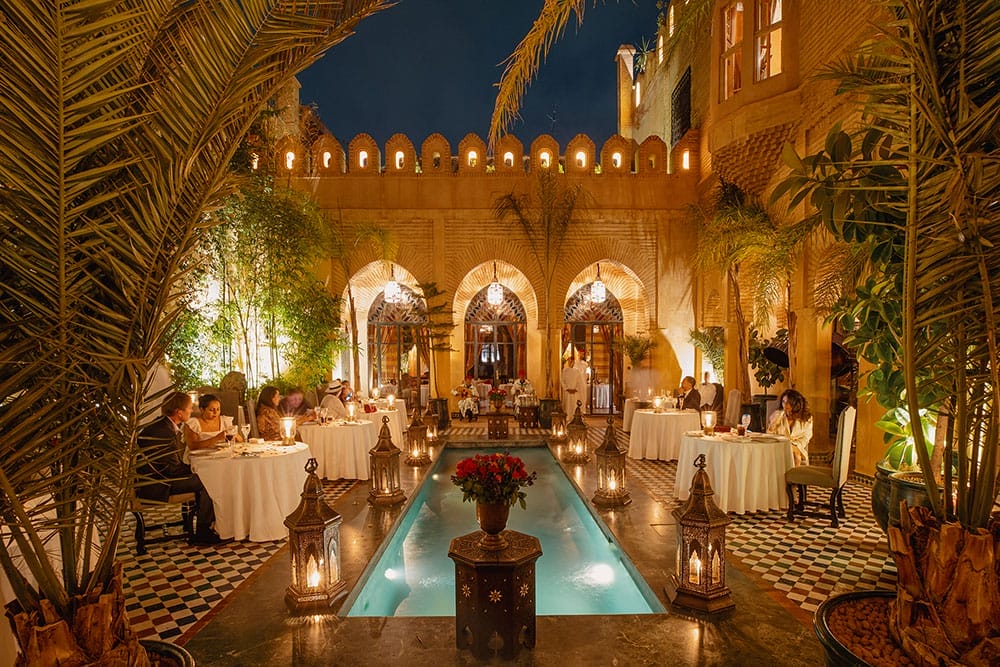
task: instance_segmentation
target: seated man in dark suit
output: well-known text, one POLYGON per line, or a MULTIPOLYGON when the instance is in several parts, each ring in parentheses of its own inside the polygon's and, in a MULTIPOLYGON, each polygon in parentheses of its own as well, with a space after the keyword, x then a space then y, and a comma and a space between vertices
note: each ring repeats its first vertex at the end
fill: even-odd
POLYGON ((701 395, 695 387, 696 382, 693 376, 687 376, 683 378, 681 387, 682 409, 692 409, 696 410, 700 409, 701 403, 701 395))
POLYGON ((184 447, 181 426, 190 418, 193 406, 191 396, 182 392, 174 392, 168 396, 161 407, 162 416, 141 430, 138 437, 139 453, 137 472, 143 480, 136 487, 136 495, 141 498, 157 501, 166 502, 171 494, 196 493, 196 532, 191 544, 202 545, 214 545, 222 541, 211 527, 214 520, 214 507, 211 499, 197 474, 193 474, 190 466, 184 463, 181 457, 184 447))

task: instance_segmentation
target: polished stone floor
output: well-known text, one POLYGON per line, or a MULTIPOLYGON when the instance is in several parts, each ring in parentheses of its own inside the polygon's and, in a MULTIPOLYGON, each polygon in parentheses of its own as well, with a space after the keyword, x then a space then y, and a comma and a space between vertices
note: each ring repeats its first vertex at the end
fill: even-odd
MULTIPOLYGON (((834 542, 835 555, 825 560, 816 554, 831 545, 804 543, 802 553, 768 560, 768 539, 785 528, 781 513, 773 512, 736 518, 744 523, 738 547, 750 555, 743 560, 730 552, 727 576, 737 608, 718 617, 706 617, 678 609, 650 616, 538 617, 536 649, 523 652, 514 664, 631 665, 817 665, 824 661, 821 649, 811 630, 808 593, 793 597, 795 582, 781 571, 795 571, 802 558, 822 561, 819 573, 802 566, 797 578, 828 578, 832 591, 855 587, 840 580, 830 563, 842 563, 847 576, 856 578, 868 587, 891 584, 893 572, 885 570, 878 559, 854 567, 850 560, 858 546, 849 532, 834 542), (772 579, 767 575, 773 568, 780 572, 772 579)), ((480 664, 468 652, 455 649, 454 618, 385 618, 293 617, 286 612, 282 598, 289 581, 290 559, 284 545, 229 596, 178 638, 202 665, 371 665, 480 664)), ((668 604, 664 589, 673 568, 675 538, 671 498, 673 463, 636 462, 630 487, 634 502, 626 509, 600 513, 650 586, 668 604)), ((353 587, 399 510, 382 512, 367 505, 367 484, 356 484, 335 502, 342 516, 343 578, 353 587)), ((455 425, 450 435, 453 440, 484 440, 485 424, 455 425)), ((820 521, 811 539, 805 520, 786 528, 800 533, 796 540, 830 539, 829 528, 820 521)), ((593 462, 572 475, 588 498, 594 492, 595 470, 593 462)), ((419 481, 423 470, 403 467, 403 483, 408 496, 419 481)), ((601 421, 593 421, 591 443, 600 442, 601 421)))

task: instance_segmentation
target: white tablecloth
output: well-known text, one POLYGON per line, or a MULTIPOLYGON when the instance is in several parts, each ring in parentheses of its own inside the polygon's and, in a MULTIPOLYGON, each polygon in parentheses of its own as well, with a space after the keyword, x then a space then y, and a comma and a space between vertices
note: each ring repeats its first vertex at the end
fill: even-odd
POLYGON ((635 398, 630 398, 625 400, 624 404, 623 423, 623 430, 626 432, 630 432, 635 410, 650 406, 651 402, 647 400, 635 398))
POLYGON ((632 421, 628 456, 632 458, 671 460, 677 459, 681 437, 684 432, 701 428, 700 414, 696 411, 665 411, 658 414, 651 409, 641 409, 635 411, 632 421))
POLYGON ((238 456, 231 458, 226 450, 205 455, 192 455, 191 466, 201 479, 213 501, 216 517, 215 529, 221 538, 248 539, 256 542, 286 539, 288 532, 282 521, 298 506, 306 477, 305 466, 310 456, 310 450, 304 442, 292 446, 270 445, 246 445, 247 450, 259 456, 238 456))
POLYGON ((603 384, 592 384, 593 400, 592 408, 596 410, 598 409, 605 410, 610 407, 610 385, 605 383, 603 384))
POLYGON ((363 420, 351 423, 340 422, 323 425, 302 425, 299 430, 302 440, 308 444, 313 457, 317 459, 317 476, 326 479, 369 479, 369 450, 376 445, 378 431, 374 422, 363 420))
POLYGON ((790 441, 784 437, 755 433, 751 438, 738 438, 734 435, 723 434, 710 437, 685 435, 681 442, 674 493, 682 500, 687 499, 695 470, 694 461, 699 454, 706 454, 706 470, 714 491, 714 501, 723 511, 741 513, 787 508, 784 477, 785 471, 794 465, 790 441))
POLYGON ((390 433, 395 446, 405 452, 407 445, 406 433, 409 424, 405 407, 405 403, 401 406, 399 401, 397 401, 395 410, 381 409, 373 413, 366 413, 362 412, 357 415, 359 419, 365 419, 375 424, 376 441, 381 430, 383 416, 389 416, 389 421, 390 433))

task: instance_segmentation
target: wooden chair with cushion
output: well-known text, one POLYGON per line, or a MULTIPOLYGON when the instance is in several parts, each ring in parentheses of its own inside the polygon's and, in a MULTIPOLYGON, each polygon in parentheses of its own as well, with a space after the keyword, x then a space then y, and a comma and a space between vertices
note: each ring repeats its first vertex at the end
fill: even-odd
POLYGON ((192 539, 194 535, 194 520, 196 495, 193 491, 179 494, 170 495, 165 503, 160 501, 141 498, 133 494, 131 501, 131 511, 135 520, 136 555, 143 555, 147 553, 146 545, 181 539, 192 539), (156 510, 169 511, 171 505, 180 505, 181 519, 167 520, 154 525, 147 525, 143 513, 156 510), (183 527, 184 533, 171 533, 167 530, 174 527, 183 527), (153 531, 162 533, 148 538, 147 533, 153 531))
POLYGON ((785 474, 786 492, 788 499, 787 520, 794 521, 795 516, 829 517, 833 528, 839 527, 839 517, 846 517, 842 496, 849 472, 849 461, 855 426, 856 409, 848 406, 841 414, 839 419, 836 444, 831 466, 798 466, 788 469, 785 474), (806 501, 806 490, 807 486, 816 486, 831 490, 827 511, 807 511, 806 507, 827 507, 826 503, 806 501), (795 488, 798 488, 798 499, 795 498, 795 488))
POLYGON ((742 393, 735 389, 730 391, 726 399, 725 408, 725 412, 723 424, 734 427, 740 422, 742 403, 742 393))

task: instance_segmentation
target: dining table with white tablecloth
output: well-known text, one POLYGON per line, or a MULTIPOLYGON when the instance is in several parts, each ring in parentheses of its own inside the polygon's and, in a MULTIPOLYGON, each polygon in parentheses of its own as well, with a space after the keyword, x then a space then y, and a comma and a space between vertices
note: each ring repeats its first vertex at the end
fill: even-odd
POLYGON ((635 411, 638 409, 648 408, 652 405, 650 401, 632 397, 624 401, 623 418, 623 431, 630 433, 635 411))
POLYGON ((303 424, 299 429, 300 438, 308 445, 313 457, 317 460, 317 475, 324 479, 369 479, 369 453, 377 441, 378 429, 373 421, 358 419, 357 421, 335 420, 322 425, 314 424, 303 424))
POLYGON ((376 426, 376 440, 381 430, 383 417, 389 417, 390 434, 394 445, 402 450, 406 449, 407 444, 406 433, 409 425, 404 401, 396 401, 394 408, 380 407, 376 412, 358 413, 357 417, 371 422, 376 426))
POLYGON ((225 448, 217 450, 197 450, 191 453, 191 467, 201 480, 213 501, 215 513, 215 530, 223 539, 250 540, 256 542, 280 540, 288 537, 284 519, 298 506, 306 477, 305 466, 310 457, 309 446, 301 442, 286 446, 276 442, 251 442, 234 445, 231 453, 225 448))
POLYGON ((688 499, 691 482, 696 471, 695 461, 700 454, 705 454, 706 470, 714 491, 713 501, 725 512, 743 513, 786 508, 785 472, 794 465, 791 441, 782 436, 754 433, 743 436, 727 433, 708 436, 693 432, 682 436, 674 492, 680 500, 688 499))
POLYGON ((643 459, 673 460, 678 458, 678 452, 682 435, 687 431, 700 428, 701 424, 699 412, 694 410, 664 410, 657 412, 652 409, 640 409, 635 411, 631 426, 628 456, 632 458, 643 459))
POLYGON ((610 385, 607 383, 591 383, 592 401, 591 410, 607 410, 611 405, 611 398, 610 385))

